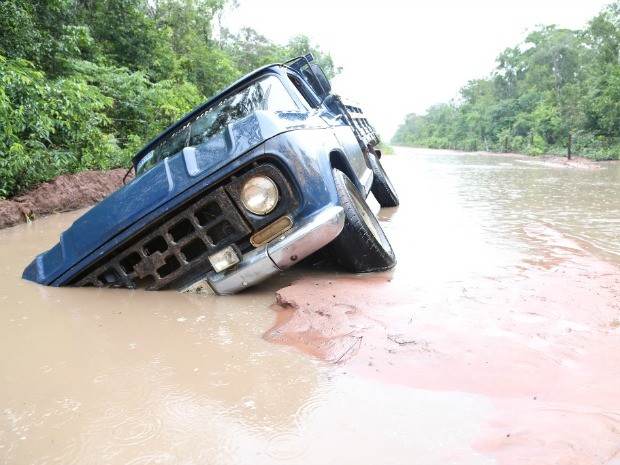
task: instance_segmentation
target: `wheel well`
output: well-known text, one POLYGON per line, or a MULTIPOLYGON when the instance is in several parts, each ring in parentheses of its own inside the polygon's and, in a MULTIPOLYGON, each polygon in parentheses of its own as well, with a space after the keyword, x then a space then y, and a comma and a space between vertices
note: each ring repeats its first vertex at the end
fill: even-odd
POLYGON ((332 168, 335 168, 343 172, 349 179, 355 183, 357 182, 357 180, 352 169, 342 153, 334 149, 330 154, 330 163, 332 168))

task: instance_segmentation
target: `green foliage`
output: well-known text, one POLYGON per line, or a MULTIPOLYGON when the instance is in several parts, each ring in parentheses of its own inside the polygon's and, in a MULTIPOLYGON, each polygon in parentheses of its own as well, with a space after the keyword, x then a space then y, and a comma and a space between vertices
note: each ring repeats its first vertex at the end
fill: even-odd
POLYGON ((114 65, 136 69, 148 69, 151 63, 158 58, 156 45, 159 39, 155 21, 151 14, 147 3, 140 0, 92 0, 78 3, 77 15, 76 20, 88 28, 92 37, 92 46, 89 51, 91 56, 99 62, 106 62, 114 65))
POLYGON ((280 59, 279 61, 285 61, 293 57, 302 56, 310 52, 313 54, 316 63, 318 63, 323 69, 329 80, 341 72, 341 68, 334 66, 333 59, 329 53, 325 53, 311 43, 310 38, 304 35, 299 35, 291 38, 286 46, 281 51, 279 55, 280 59))
POLYGON ((253 29, 247 27, 242 29, 236 34, 232 34, 226 30, 223 31, 223 41, 226 50, 238 66, 240 73, 245 74, 255 69, 268 64, 280 61, 279 56, 281 52, 281 48, 253 29))
POLYGON ((286 45, 282 46, 275 44, 251 28, 244 28, 237 34, 232 34, 228 31, 223 31, 225 49, 235 60, 243 74, 261 66, 273 63, 285 62, 292 58, 312 53, 316 62, 322 67, 327 77, 331 79, 341 72, 341 68, 335 66, 331 55, 322 51, 318 46, 314 45, 309 37, 304 35, 293 36, 286 45))
POLYGON ((51 79, 61 75, 65 72, 67 63, 72 59, 79 57, 82 51, 92 46, 93 42, 89 32, 88 27, 75 21, 74 5, 72 0, 49 0, 45 1, 19 0, 0 0, 0 54, 9 59, 24 59, 32 63, 36 69, 45 72, 47 77, 51 79))
POLYGON ((305 36, 294 37, 286 46, 276 45, 249 28, 236 35, 224 31, 221 37, 214 37, 213 24, 231 0, 0 0, 0 169, 0 198, 10 196, 60 174, 89 169, 105 169, 130 166, 130 160, 140 147, 186 113, 249 71, 264 64, 288 60, 294 56, 312 51, 331 77, 338 72, 329 53, 323 53, 305 36))
MULTIPOLYGON (((76 61, 73 68, 76 75, 85 78, 99 89, 102 94, 109 98, 112 103, 107 111, 108 122, 107 126, 109 131, 116 135, 120 151, 113 162, 108 161, 107 165, 123 165, 122 160, 129 160, 143 144, 202 102, 204 98, 193 83, 184 81, 164 80, 154 83, 150 81, 144 71, 131 72, 125 68, 106 67, 83 61, 76 61)), ((108 168, 103 164, 100 168, 108 168)))
POLYGON ((392 139, 393 144, 472 150, 513 151, 532 154, 552 153, 567 154, 568 140, 571 135, 573 152, 594 158, 620 159, 620 1, 616 0, 590 21, 585 31, 575 31, 549 26, 543 26, 529 34, 524 43, 503 51, 497 58, 497 67, 488 78, 471 81, 462 88, 457 102, 431 106, 425 115, 408 115, 392 139))
POLYGON ((105 111, 113 102, 96 88, 83 80, 74 80, 62 78, 48 79, 44 73, 36 70, 29 62, 20 59, 8 60, 0 55, 0 125, 4 128, 0 135, 0 195, 6 196, 39 182, 65 172, 72 172, 92 164, 90 160, 108 156, 115 148, 114 140, 105 131, 108 121, 105 111))
POLYGON ((392 155, 395 153, 393 149, 390 145, 388 145, 382 141, 380 141, 378 145, 375 148, 379 150, 383 155, 392 155))

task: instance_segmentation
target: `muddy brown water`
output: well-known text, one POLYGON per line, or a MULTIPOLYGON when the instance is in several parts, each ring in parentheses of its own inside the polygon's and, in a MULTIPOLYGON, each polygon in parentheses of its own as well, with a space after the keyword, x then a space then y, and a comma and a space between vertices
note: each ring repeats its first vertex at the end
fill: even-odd
POLYGON ((377 464, 620 463, 620 403, 615 394, 620 372, 614 355, 620 347, 620 163, 598 170, 551 166, 531 158, 442 153, 400 148, 384 163, 399 191, 402 207, 378 212, 399 259, 395 271, 367 277, 351 276, 328 264, 303 263, 272 280, 236 296, 222 297, 124 290, 48 288, 20 280, 21 271, 37 253, 50 247, 81 212, 58 215, 0 232, 0 380, 0 463, 15 464, 273 464, 377 464), (278 296, 292 305, 276 315, 271 307, 278 296))

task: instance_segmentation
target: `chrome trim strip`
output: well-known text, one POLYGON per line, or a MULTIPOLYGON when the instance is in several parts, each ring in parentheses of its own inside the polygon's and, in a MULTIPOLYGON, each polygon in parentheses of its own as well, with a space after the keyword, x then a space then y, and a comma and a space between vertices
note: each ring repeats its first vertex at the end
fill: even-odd
POLYGON ((167 157, 165 158, 164 159, 164 163, 166 175, 168 183, 168 191, 169 193, 173 191, 174 187, 174 183, 169 164, 169 158, 167 157))
POLYGON ((182 151, 187 171, 190 176, 194 176, 200 173, 201 170, 198 167, 196 157, 196 147, 184 147, 182 151))

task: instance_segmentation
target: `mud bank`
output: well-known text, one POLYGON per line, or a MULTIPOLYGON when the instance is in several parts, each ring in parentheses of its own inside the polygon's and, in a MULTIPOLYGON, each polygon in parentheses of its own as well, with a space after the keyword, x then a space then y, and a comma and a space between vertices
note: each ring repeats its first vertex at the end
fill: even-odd
POLYGON ((548 464, 605 463, 620 458, 620 398, 617 394, 620 366, 616 361, 620 348, 620 269, 617 265, 597 259, 572 240, 541 224, 531 224, 524 231, 544 252, 536 260, 519 263, 497 276, 483 276, 434 288, 417 287, 415 283, 386 276, 321 279, 304 278, 279 291, 276 304, 277 322, 263 337, 268 341, 291 346, 322 360, 339 364, 349 373, 388 383, 435 391, 455 391, 486 396, 494 407, 491 420, 472 444, 473 448, 503 464, 524 463, 548 464))
POLYGON ((45 183, 36 189, 10 199, 0 201, 0 229, 22 223, 55 213, 71 211, 93 205, 103 199, 123 185, 122 180, 127 170, 121 169, 106 171, 86 171, 71 175, 62 175, 50 182, 45 183))

